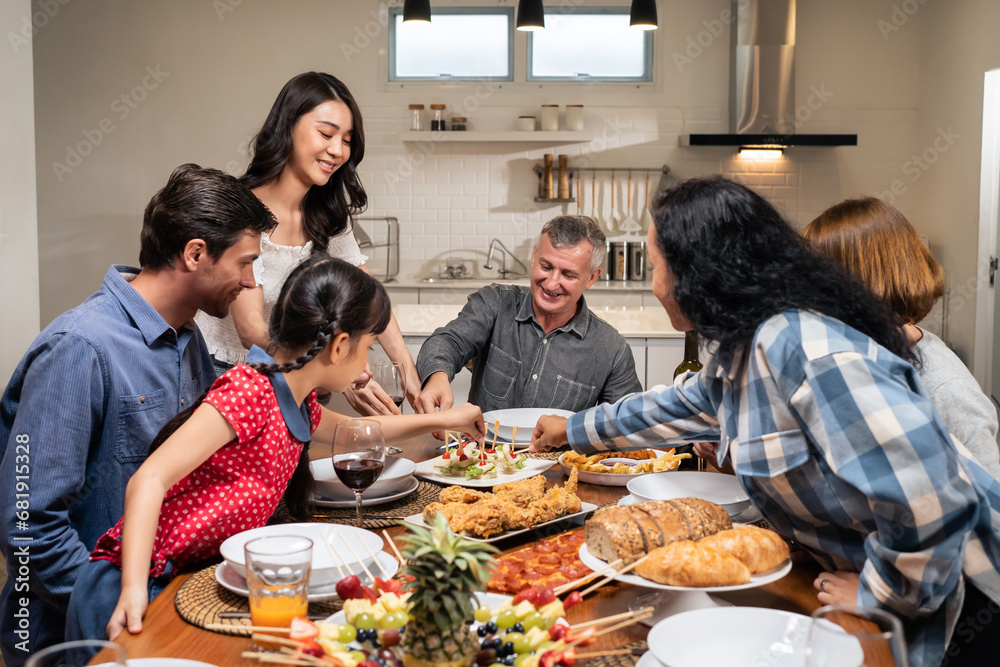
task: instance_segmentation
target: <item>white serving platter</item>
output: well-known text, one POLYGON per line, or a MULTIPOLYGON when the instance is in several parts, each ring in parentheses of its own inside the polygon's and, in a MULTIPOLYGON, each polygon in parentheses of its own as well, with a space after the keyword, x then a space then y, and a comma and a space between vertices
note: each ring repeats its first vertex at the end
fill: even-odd
POLYGON ((463 475, 441 475, 433 465, 436 459, 441 457, 436 457, 416 464, 416 476, 427 480, 446 485, 454 485, 472 488, 491 488, 498 484, 523 480, 534 477, 557 463, 550 460, 527 458, 525 468, 509 473, 498 473, 496 477, 468 479, 463 475))
POLYGON ((505 442, 514 442, 514 444, 525 445, 530 443, 532 433, 539 418, 545 415, 554 415, 567 418, 576 413, 570 411, 550 408, 513 408, 485 412, 483 416, 487 428, 488 436, 487 440, 491 440, 495 423, 499 420, 499 426, 497 430, 497 437, 505 442), (518 431, 516 441, 512 440, 514 426, 517 426, 518 431))
MULTIPOLYGON (((607 486, 625 486, 633 479, 645 476, 677 471, 675 469, 654 472, 625 474, 593 472, 578 470, 578 481, 591 484, 607 486)), ((613 466, 615 462, 621 461, 627 464, 632 463, 640 464, 644 461, 621 458, 604 459, 600 463, 608 462, 613 466)), ((564 463, 565 452, 559 456, 558 461, 563 471, 568 476, 574 467, 564 463)), ((667 451, 653 449, 659 459, 667 455, 667 451)))
MULTIPOLYGON (((248 596, 248 591, 246 581, 228 562, 224 562, 216 568, 215 577, 218 583, 225 588, 239 595, 248 596)), ((336 582, 315 586, 310 584, 307 596, 310 602, 333 600, 338 598, 335 588, 336 582)), ((391 577, 398 571, 399 567, 398 561, 390 554, 380 551, 375 556, 391 577)), ((369 568, 376 576, 381 576, 381 569, 376 565, 370 563, 369 568)), ((359 576, 364 586, 373 584, 362 572, 359 576)))
MULTIPOLYGON (((417 490, 419 486, 419 480, 414 477, 409 477, 407 482, 404 487, 400 490, 385 496, 371 495, 371 488, 362 495, 362 506, 365 507, 381 505, 403 498, 417 490)), ((356 505, 354 498, 347 500, 330 500, 314 494, 312 503, 319 507, 345 509, 353 509, 356 505)))
MULTIPOLYGON (((468 535, 463 532, 463 536, 470 540, 481 542, 490 543, 502 540, 511 537, 531 532, 543 527, 585 515, 596 510, 598 506, 592 503, 582 502, 580 511, 575 513, 565 515, 550 521, 537 524, 529 528, 504 532, 487 538, 481 538, 468 535)), ((424 521, 422 514, 416 514, 405 518, 404 517, 403 522, 414 526, 429 528, 428 524, 424 521)))

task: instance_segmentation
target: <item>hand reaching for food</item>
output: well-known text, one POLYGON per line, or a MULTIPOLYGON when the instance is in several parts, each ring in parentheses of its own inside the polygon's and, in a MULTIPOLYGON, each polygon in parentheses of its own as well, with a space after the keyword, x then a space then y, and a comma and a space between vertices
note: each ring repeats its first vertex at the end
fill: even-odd
POLYGON ((563 445, 568 442, 566 430, 567 418, 553 415, 544 415, 538 420, 532 434, 529 452, 544 452, 563 445))

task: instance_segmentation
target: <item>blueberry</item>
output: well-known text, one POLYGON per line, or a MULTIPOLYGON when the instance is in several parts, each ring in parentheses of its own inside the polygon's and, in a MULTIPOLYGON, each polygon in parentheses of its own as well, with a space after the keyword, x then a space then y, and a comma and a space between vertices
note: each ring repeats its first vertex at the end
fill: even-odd
POLYGON ((487 629, 487 634, 494 634, 498 632, 498 627, 496 622, 491 620, 491 621, 487 622, 485 626, 487 629))
POLYGON ((480 625, 477 629, 477 633, 479 637, 484 638, 489 634, 485 625, 480 625))
POLYGON ((524 627, 522 622, 516 622, 510 629, 509 631, 517 632, 520 633, 524 633, 524 627))
POLYGON ((474 619, 470 618, 465 620, 465 624, 468 626, 470 626, 475 622, 474 619))
POLYGON ((503 664, 512 667, 514 664, 517 656, 513 652, 503 658, 503 664))
POLYGON ((515 652, 513 642, 508 641, 503 644, 502 648, 504 656, 511 656, 515 655, 515 652))

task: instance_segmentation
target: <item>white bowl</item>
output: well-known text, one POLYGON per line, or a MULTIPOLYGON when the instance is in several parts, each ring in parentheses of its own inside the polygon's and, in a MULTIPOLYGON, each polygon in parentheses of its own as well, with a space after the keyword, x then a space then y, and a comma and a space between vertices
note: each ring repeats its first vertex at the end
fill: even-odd
POLYGON ((627 487, 631 494, 642 501, 667 500, 689 497, 704 499, 720 505, 733 517, 750 506, 750 499, 735 476, 721 473, 690 471, 681 471, 665 475, 656 475, 640 476, 629 481, 627 487))
POLYGON ((340 565, 355 574, 363 573, 362 562, 369 567, 374 563, 371 553, 377 554, 383 547, 382 538, 371 532, 350 526, 335 524, 297 523, 266 526, 237 534, 224 541, 220 548, 221 555, 233 569, 246 578, 244 544, 259 537, 285 535, 306 537, 313 541, 310 586, 321 586, 335 583, 341 579, 334 558, 323 542, 324 536, 328 537, 340 558, 340 565), (353 548, 354 554, 348 546, 353 548))
MULTIPOLYGON (((364 498, 375 498, 396 493, 406 487, 413 475, 417 465, 409 459, 390 457, 386 457, 384 468, 376 481, 364 493, 364 498)), ((331 457, 310 461, 310 468, 316 481, 315 490, 317 495, 329 500, 354 500, 354 493, 343 484, 336 475, 331 457)))
MULTIPOLYGON (((718 607, 684 612, 670 616, 653 626, 648 635, 649 648, 659 662, 670 667, 728 667, 760 665, 771 667, 802 667, 805 663, 812 619, 808 616, 772 609, 748 607, 718 607), (725 638, 720 642, 720 631, 725 638)), ((823 652, 846 647, 849 658, 841 667, 855 667, 861 664, 863 654, 857 640, 845 633, 840 636, 826 634, 821 646, 808 647, 823 652)))
POLYGON ((482 414, 491 440, 495 423, 499 420, 499 426, 496 434, 499 439, 508 442, 513 442, 513 427, 517 425, 518 431, 516 444, 529 444, 535 426, 539 418, 546 415, 554 415, 567 418, 576 413, 570 411, 548 408, 516 408, 490 411, 482 414))

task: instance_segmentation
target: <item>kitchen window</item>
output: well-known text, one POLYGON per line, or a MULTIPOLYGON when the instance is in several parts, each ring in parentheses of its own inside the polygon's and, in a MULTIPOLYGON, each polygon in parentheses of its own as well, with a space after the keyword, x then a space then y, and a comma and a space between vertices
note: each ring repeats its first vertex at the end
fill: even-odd
POLYGON ((402 22, 402 8, 390 8, 389 35, 389 81, 433 81, 490 80, 513 81, 513 32, 514 8, 442 8, 434 7, 432 23, 402 22))
POLYGON ((595 81, 652 82, 653 42, 652 31, 643 31, 630 28, 629 7, 599 8, 566 8, 554 7, 546 10, 545 29, 533 32, 528 36, 527 81, 595 81))

